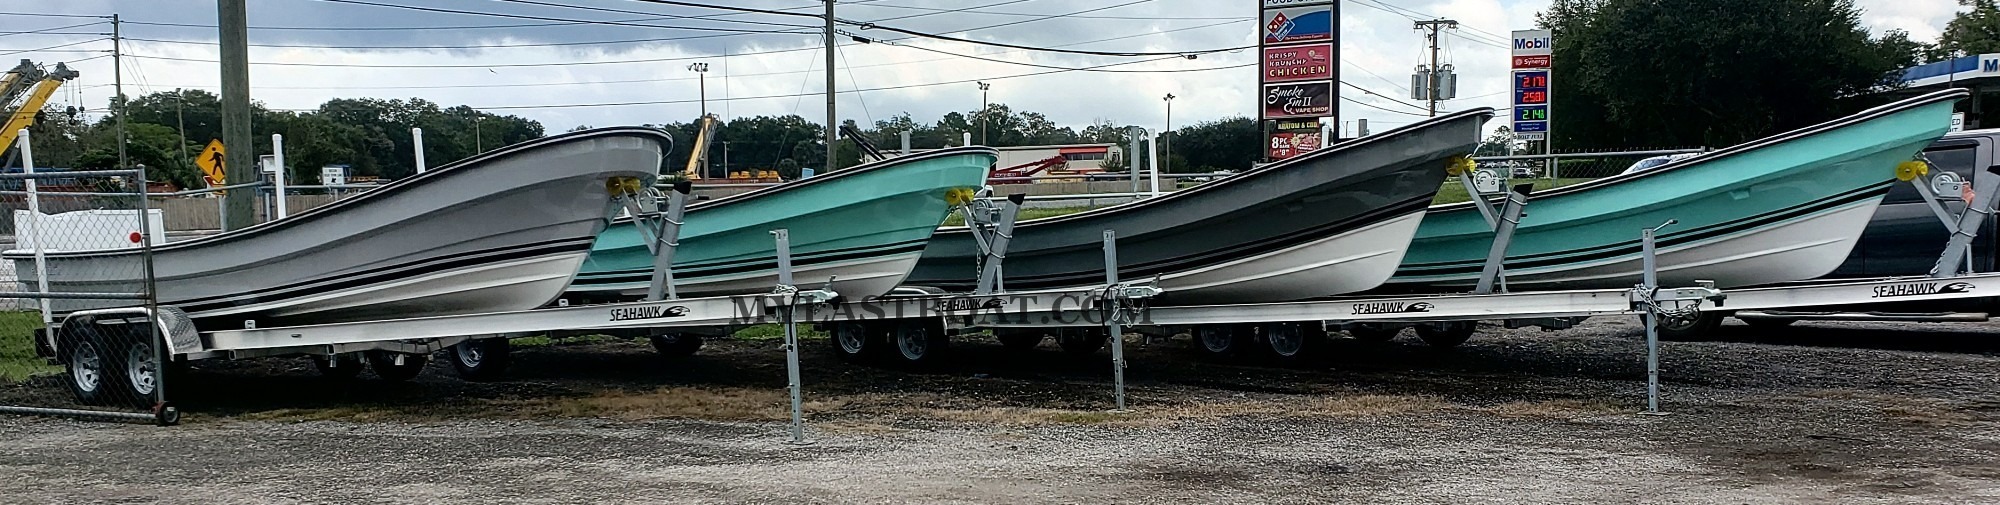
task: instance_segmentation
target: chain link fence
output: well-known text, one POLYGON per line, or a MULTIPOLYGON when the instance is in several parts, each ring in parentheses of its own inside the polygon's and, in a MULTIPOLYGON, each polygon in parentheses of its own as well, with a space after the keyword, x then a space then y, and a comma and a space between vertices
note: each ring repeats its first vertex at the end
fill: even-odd
POLYGON ((1709 150, 1705 148, 1672 148, 1668 149, 1582 150, 1570 150, 1547 154, 1525 154, 1474 158, 1481 168, 1491 168, 1505 171, 1512 179, 1537 180, 1537 188, 1558 187, 1619 175, 1637 166, 1644 168, 1661 164, 1670 159, 1694 155, 1709 150))
POLYGON ((31 156, 24 156, 24 168, 0 172, 0 208, 7 216, 0 224, 0 348, 0 412, 151 421, 166 425, 177 422, 178 414, 165 400, 172 353, 164 346, 154 314, 152 244, 166 241, 162 211, 147 204, 144 170, 113 170, 33 172, 31 156))

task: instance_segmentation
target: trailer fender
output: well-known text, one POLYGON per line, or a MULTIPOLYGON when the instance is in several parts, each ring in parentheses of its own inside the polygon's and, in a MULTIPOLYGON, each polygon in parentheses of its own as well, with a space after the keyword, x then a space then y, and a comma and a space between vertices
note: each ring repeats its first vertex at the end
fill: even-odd
POLYGON ((86 334, 95 334, 85 329, 95 326, 117 324, 143 324, 149 320, 158 330, 171 354, 183 354, 204 351, 201 340, 190 317, 183 311, 174 307, 162 307, 150 312, 145 307, 129 307, 74 312, 64 317, 54 331, 50 342, 58 359, 64 353, 74 339, 86 334))

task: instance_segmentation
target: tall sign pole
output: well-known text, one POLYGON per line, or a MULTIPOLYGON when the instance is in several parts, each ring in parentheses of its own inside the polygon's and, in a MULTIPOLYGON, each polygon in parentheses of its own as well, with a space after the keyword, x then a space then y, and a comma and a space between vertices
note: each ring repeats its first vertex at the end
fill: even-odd
MULTIPOLYGON (((1520 140, 1541 141, 1545 154, 1552 153, 1549 134, 1551 130, 1550 95, 1552 80, 1552 33, 1547 30, 1522 30, 1512 32, 1512 115, 1511 128, 1520 140)), ((1549 160, 1545 174, 1552 178, 1557 177, 1555 161, 1549 160)))
MULTIPOLYGON (((247 25, 246 0, 217 0, 221 71, 221 102, 224 152, 224 172, 229 183, 240 184, 261 179, 255 159, 252 141, 247 52, 247 25)), ((259 192, 252 190, 224 196, 224 222, 226 227, 242 228, 254 224, 255 195, 259 192)))
POLYGON ((826 128, 826 159, 823 171, 830 172, 834 169, 838 124, 836 118, 836 108, 835 53, 837 48, 835 38, 835 0, 825 0, 825 11, 824 42, 825 47, 826 128))
POLYGON ((1338 48, 1339 44, 1337 26, 1339 3, 1332 0, 1259 0, 1262 21, 1260 25, 1261 89, 1260 116, 1267 161, 1280 161, 1317 149, 1323 144, 1320 118, 1337 117, 1338 48))

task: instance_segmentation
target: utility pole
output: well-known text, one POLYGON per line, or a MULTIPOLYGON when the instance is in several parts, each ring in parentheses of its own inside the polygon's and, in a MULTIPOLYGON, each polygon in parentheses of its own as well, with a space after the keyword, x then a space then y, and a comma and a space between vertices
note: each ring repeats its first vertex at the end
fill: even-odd
MULTIPOLYGON (((1165 170, 1171 170, 1171 160, 1170 153, 1171 143, 1168 135, 1172 134, 1171 121, 1171 108, 1172 100, 1177 97, 1169 92, 1163 99, 1166 104, 1166 127, 1161 133, 1162 149, 1161 160, 1168 166, 1165 170)), ((1157 173, 1153 176, 1157 177, 1157 173)))
MULTIPOLYGON (((116 115, 117 141, 118 168, 123 169, 129 167, 127 155, 128 132, 126 126, 126 98, 122 86, 122 50, 121 23, 119 14, 111 15, 114 70, 114 94, 117 98, 116 110, 112 112, 116 115)), ((138 181, 142 185, 147 181, 138 181)))
MULTIPOLYGON (((700 116, 695 123, 699 129, 708 122, 708 113, 706 108, 705 75, 709 68, 708 64, 703 62, 689 64, 689 70, 698 73, 700 116)), ((701 165, 697 175, 704 175, 708 173, 708 164, 709 158, 705 149, 703 153, 697 153, 701 165)))
MULTIPOLYGON (((221 71, 221 98, 225 175, 227 184, 243 184, 261 180, 252 141, 247 51, 247 23, 246 0, 217 0, 221 71)), ((225 197, 225 224, 236 229, 254 224, 255 190, 233 191, 225 197)))
POLYGON ((826 160, 821 172, 831 172, 835 164, 835 158, 838 124, 836 118, 836 110, 835 53, 837 48, 835 38, 835 0, 825 0, 825 23, 824 30, 826 108, 827 112, 825 131, 826 139, 826 160))
POLYGON ((723 148, 723 164, 723 177, 726 177, 729 166, 728 159, 729 148, 728 147, 730 142, 726 140, 721 141, 723 148))
POLYGON ((987 111, 990 106, 988 100, 988 94, 991 84, 979 80, 978 86, 981 91, 982 102, 982 106, 979 111, 981 126, 981 145, 990 145, 987 135, 987 111))
POLYGON ((482 153, 484 152, 483 145, 483 134, 481 128, 483 117, 475 111, 474 121, 475 127, 475 154, 482 153))
POLYGON ((1440 54, 1439 39, 1440 30, 1448 28, 1456 29, 1459 23, 1454 20, 1438 19, 1427 21, 1415 21, 1415 28, 1421 30, 1427 30, 1426 38, 1430 51, 1430 62, 1427 68, 1428 78, 1424 79, 1425 94, 1428 104, 1429 116, 1436 117, 1438 103, 1442 89, 1441 84, 1439 61, 1440 54))

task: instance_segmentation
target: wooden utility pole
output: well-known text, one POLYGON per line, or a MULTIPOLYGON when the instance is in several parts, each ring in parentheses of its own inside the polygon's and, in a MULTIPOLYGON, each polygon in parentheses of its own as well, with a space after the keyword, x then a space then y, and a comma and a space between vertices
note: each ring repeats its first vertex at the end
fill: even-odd
POLYGON ((1454 20, 1439 19, 1427 21, 1415 21, 1415 27, 1420 30, 1427 30, 1426 38, 1430 51, 1430 61, 1427 71, 1430 75, 1425 80, 1426 86, 1429 115, 1435 118, 1437 111, 1437 104, 1442 89, 1439 62, 1440 51, 1439 42, 1439 34, 1441 30, 1447 28, 1456 29, 1459 23, 1454 20))
POLYGON ((835 54, 837 48, 835 37, 835 0, 825 0, 825 23, 824 27, 826 108, 826 158, 825 165, 821 170, 823 174, 834 170, 838 123, 836 119, 835 54))
MULTIPOLYGON (((247 53, 247 25, 246 0, 217 0, 221 71, 221 100, 225 173, 226 183, 231 185, 249 183, 260 179, 252 140, 247 53)), ((257 191, 239 191, 225 195, 223 227, 225 231, 253 225, 257 191)))
MULTIPOLYGON (((114 65, 114 95, 116 99, 116 108, 113 112, 116 116, 118 169, 126 169, 131 167, 127 155, 128 133, 126 125, 126 104, 127 98, 123 92, 122 81, 122 45, 121 22, 119 14, 112 14, 111 19, 113 48, 112 53, 114 65)), ((147 181, 139 181, 142 185, 147 181)))

